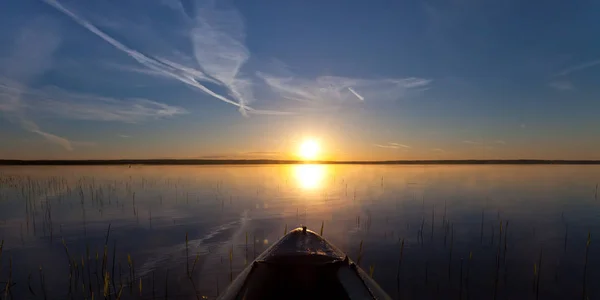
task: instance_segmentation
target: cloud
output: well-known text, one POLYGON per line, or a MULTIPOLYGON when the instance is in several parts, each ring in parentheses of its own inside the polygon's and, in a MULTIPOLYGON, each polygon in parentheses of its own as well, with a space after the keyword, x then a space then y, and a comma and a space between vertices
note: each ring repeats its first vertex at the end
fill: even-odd
POLYGON ((151 119, 156 119, 170 117, 187 113, 187 111, 183 108, 141 98, 123 99, 112 98, 80 93, 69 92, 56 87, 47 87, 39 89, 25 89, 22 85, 0 77, 0 99, 5 98, 20 97, 20 111, 35 113, 43 113, 62 118, 76 120, 107 121, 115 121, 127 123, 135 123, 151 119))
POLYGON ((250 56, 249 52, 244 44, 244 28, 241 16, 235 9, 216 9, 215 7, 198 5, 196 15, 192 18, 180 4, 170 1, 162 1, 165 5, 179 13, 188 27, 189 36, 194 52, 194 57, 200 67, 196 68, 182 65, 168 59, 144 54, 124 44, 100 29, 88 20, 68 9, 61 4, 54 0, 42 0, 70 18, 78 24, 135 60, 142 65, 150 70, 149 74, 157 75, 161 74, 166 77, 172 78, 199 90, 223 102, 236 106, 242 115, 253 114, 281 114, 282 112, 267 110, 255 110, 247 104, 254 101, 251 85, 251 79, 240 76, 240 69, 250 56), (204 83, 212 83, 224 88, 228 95, 221 94, 207 87, 204 83))
POLYGON ((412 147, 402 144, 390 142, 391 143, 383 144, 373 144, 373 146, 381 148, 390 149, 399 149, 403 148, 405 150, 412 147))
POLYGON ((445 150, 440 148, 434 148, 432 149, 431 150, 431 151, 436 152, 445 152, 445 150))
POLYGON ((574 72, 580 71, 598 65, 600 65, 600 58, 599 60, 595 60, 587 62, 577 65, 569 67, 560 72, 554 75, 559 76, 565 76, 570 74, 574 72))
POLYGON ((395 146, 405 148, 411 148, 410 146, 403 144, 396 143, 392 142, 391 142, 388 144, 395 146))
POLYGON ((28 120, 22 119, 21 124, 25 129, 33 133, 35 133, 41 136, 47 140, 51 142, 59 145, 65 149, 69 151, 73 151, 72 142, 67 139, 41 130, 36 123, 28 120))
MULTIPOLYGON (((23 82, 27 82, 44 73, 52 66, 52 56, 60 44, 61 40, 58 34, 55 23, 45 18, 35 18, 26 26, 20 30, 11 54, 7 59, 1 61, 6 74, 23 82)), ((69 151, 73 151, 73 144, 70 140, 43 130, 32 120, 26 116, 24 109, 27 105, 24 101, 23 96, 28 90, 24 84, 19 84, 13 81, 0 77, 0 111, 8 115, 8 120, 19 123, 22 128, 38 135, 50 142, 59 145, 69 151)))
POLYGON ((303 103, 320 104, 339 104, 352 102, 356 102, 357 98, 362 102, 364 99, 383 100, 394 100, 403 97, 411 90, 428 86, 432 80, 411 77, 407 78, 369 79, 364 79, 334 76, 322 76, 312 79, 297 78, 290 76, 281 77, 261 72, 257 72, 257 76, 263 79, 264 81, 271 90, 285 99, 296 101, 303 103), (361 94, 356 93, 355 89, 359 89, 361 94))
POLYGON ((464 142, 462 143, 473 145, 478 145, 482 143, 478 142, 469 140, 465 140, 461 142, 464 142))
POLYGON ((56 23, 50 19, 43 17, 37 17, 32 20, 24 27, 19 30, 10 56, 0 61, 2 69, 6 70, 6 75, 10 75, 11 77, 21 81, 27 81, 37 76, 42 74, 52 67, 52 58, 55 52, 61 44, 61 40, 56 23))
POLYGON ((548 86, 560 91, 562 91, 573 90, 574 88, 573 84, 570 81, 566 80, 561 80, 557 81, 553 81, 549 83, 548 82, 548 86))
POLYGON ((128 135, 120 134, 116 135, 121 138, 130 138, 130 136, 128 135))
POLYGON ((504 145, 507 143, 505 141, 501 140, 497 140, 493 142, 496 144, 504 145))

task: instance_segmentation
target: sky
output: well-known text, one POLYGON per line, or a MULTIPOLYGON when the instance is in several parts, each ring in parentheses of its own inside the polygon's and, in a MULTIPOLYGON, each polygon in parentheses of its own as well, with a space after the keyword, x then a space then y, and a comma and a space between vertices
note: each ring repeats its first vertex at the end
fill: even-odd
POLYGON ((9 0, 0 2, 0 159, 84 159, 183 158, 294 159, 302 142, 310 138, 320 145, 319 159, 346 160, 435 159, 600 159, 600 6, 600 2, 589 0, 576 1, 464 0, 398 1, 326 0, 322 1, 132 0, 9 0))

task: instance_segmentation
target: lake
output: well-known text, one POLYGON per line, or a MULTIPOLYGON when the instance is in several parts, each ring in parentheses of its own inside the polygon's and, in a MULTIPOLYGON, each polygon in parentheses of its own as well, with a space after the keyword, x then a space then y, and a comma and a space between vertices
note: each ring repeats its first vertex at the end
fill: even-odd
POLYGON ((389 165, 257 165, 251 166, 130 166, 0 167, 0 237, 3 241, 0 262, 0 297, 54 299, 104 297, 104 293, 113 298, 120 294, 122 299, 154 298, 191 299, 215 298, 244 267, 288 230, 304 225, 323 236, 349 255, 395 299, 582 299, 584 291, 589 299, 600 299, 600 267, 600 201, 597 194, 600 166, 522 165, 439 165, 415 166, 389 165))

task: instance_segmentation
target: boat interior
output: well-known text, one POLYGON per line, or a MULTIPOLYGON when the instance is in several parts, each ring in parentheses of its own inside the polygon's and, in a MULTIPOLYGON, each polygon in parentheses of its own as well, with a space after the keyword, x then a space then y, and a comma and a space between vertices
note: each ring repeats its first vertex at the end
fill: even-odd
POLYGON ((257 262, 243 289, 241 299, 251 300, 260 299, 350 299, 344 287, 339 279, 338 273, 341 268, 347 268, 347 265, 340 261, 336 262, 316 263, 312 261, 301 262, 296 257, 293 261, 261 262, 257 262))

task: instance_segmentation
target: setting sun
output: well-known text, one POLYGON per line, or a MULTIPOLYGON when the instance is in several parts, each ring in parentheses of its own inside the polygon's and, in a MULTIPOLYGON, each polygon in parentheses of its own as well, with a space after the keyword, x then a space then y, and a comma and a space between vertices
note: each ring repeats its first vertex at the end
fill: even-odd
POLYGON ((318 155, 320 150, 320 146, 319 145, 316 141, 312 140, 305 140, 300 146, 299 152, 299 156, 304 159, 308 160, 312 160, 315 159, 318 155))

